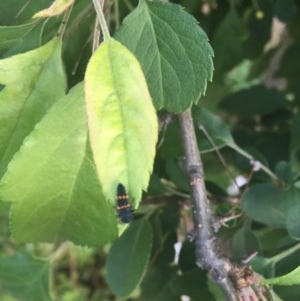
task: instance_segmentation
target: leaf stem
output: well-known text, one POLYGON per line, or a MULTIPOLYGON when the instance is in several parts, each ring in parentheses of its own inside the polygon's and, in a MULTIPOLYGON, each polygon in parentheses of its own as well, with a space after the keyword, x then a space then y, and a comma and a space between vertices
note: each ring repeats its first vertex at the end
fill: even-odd
POLYGON ((57 33, 57 36, 62 38, 63 35, 65 31, 66 25, 69 19, 73 6, 73 3, 65 12, 61 23, 57 33))
POLYGON ((99 2, 99 0, 93 0, 93 2, 97 15, 99 21, 103 34, 104 40, 107 40, 111 38, 107 25, 103 12, 102 8, 99 2))
POLYGON ((300 249, 300 243, 297 243, 297 244, 286 250, 268 259, 271 262, 276 263, 284 258, 285 258, 292 254, 300 249))
POLYGON ((93 5, 94 4, 90 3, 82 10, 81 10, 79 14, 75 17, 74 18, 70 24, 69 22, 69 25, 65 32, 64 36, 65 40, 67 40, 71 38, 73 33, 77 30, 83 21, 86 20, 93 10, 93 5))
POLYGON ((228 145, 250 161, 252 164, 256 163, 258 164, 258 168, 262 170, 272 178, 275 182, 280 183, 281 183, 281 181, 277 176, 277 175, 273 173, 270 169, 259 161, 257 160, 251 155, 236 145, 234 144, 228 145))
POLYGON ((97 17, 95 20, 93 36, 92 53, 94 53, 99 46, 100 38, 100 34, 101 36, 99 28, 99 21, 97 17))

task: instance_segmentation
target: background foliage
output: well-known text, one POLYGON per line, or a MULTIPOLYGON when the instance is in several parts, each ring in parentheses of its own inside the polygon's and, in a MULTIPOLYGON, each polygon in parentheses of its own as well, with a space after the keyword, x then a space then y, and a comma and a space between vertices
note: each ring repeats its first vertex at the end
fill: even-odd
POLYGON ((147 193, 144 193, 134 221, 117 241, 117 219, 112 203, 100 201, 106 198, 97 178, 86 127, 82 84, 88 61, 91 55, 95 15, 91 0, 75 1, 62 41, 55 37, 62 20, 61 16, 44 19, 31 19, 34 14, 50 6, 53 1, 2 0, 0 4, 0 211, 0 300, 63 300, 116 300, 123 297, 132 300, 179 300, 183 294, 194 300, 223 300, 222 296, 205 272, 195 267, 194 244, 186 238, 192 227, 188 181, 183 171, 183 150, 176 116, 169 113, 180 113, 193 103, 193 115, 204 166, 207 190, 214 210, 221 217, 235 217, 218 231, 223 253, 238 261, 258 252, 250 263, 256 271, 266 278, 279 277, 295 269, 290 278, 276 280, 274 288, 283 301, 298 301, 300 294, 299 258, 300 252, 300 119, 299 115, 300 93, 299 79, 300 25, 299 2, 291 0, 215 1, 184 0, 175 2, 183 7, 142 2, 136 10, 137 1, 106 1, 105 12, 112 36, 127 46, 141 63, 155 107, 159 112, 160 130, 153 171, 147 193), (214 51, 214 76, 203 97, 207 83, 212 77, 212 57, 214 51), (174 244, 182 248, 175 253, 174 244), (67 238, 76 244, 66 243, 67 238))

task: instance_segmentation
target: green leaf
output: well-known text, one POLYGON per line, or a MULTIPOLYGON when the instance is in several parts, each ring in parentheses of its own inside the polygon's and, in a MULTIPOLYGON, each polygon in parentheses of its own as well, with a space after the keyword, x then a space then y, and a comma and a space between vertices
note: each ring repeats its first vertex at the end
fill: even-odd
POLYGON ((174 159, 176 159, 184 155, 183 147, 181 143, 180 134, 180 129, 177 117, 175 120, 168 125, 166 129, 164 135, 163 133, 162 143, 158 149, 157 150, 157 156, 163 160, 174 159))
POLYGON ((189 183, 186 175, 182 169, 182 167, 174 160, 167 160, 165 164, 166 164, 166 173, 169 179, 174 183, 177 188, 183 191, 188 192, 189 190, 189 183))
POLYGON ((176 232, 170 232, 170 228, 177 225, 177 230, 178 228, 178 221, 180 217, 178 212, 174 212, 174 208, 175 207, 171 208, 170 208, 173 212, 167 213, 166 214, 162 213, 162 215, 164 214, 165 216, 161 216, 161 229, 164 236, 163 237, 162 244, 163 244, 160 250, 156 250, 156 252, 155 265, 163 267, 170 266, 174 263, 175 254, 175 250, 174 246, 177 242, 177 239, 176 232), (165 219, 170 219, 170 221, 169 221, 165 219))
POLYGON ((300 283, 300 266, 298 267, 289 273, 283 276, 278 277, 264 280, 264 283, 270 285, 299 285, 300 283))
POLYGON ((276 177, 269 169, 266 165, 262 160, 258 160, 250 153, 239 147, 234 141, 228 127, 218 116, 203 108, 195 107, 193 109, 193 116, 196 127, 200 129, 197 133, 198 144, 201 152, 203 153, 216 150, 225 146, 229 146, 237 152, 246 159, 250 166, 251 161, 260 162, 260 169, 273 177, 276 177))
POLYGON ((207 283, 208 288, 211 293, 213 294, 214 298, 211 300, 218 301, 226 301, 223 291, 220 288, 211 278, 208 278, 207 283))
POLYGON ((6 171, 7 165, 22 144, 25 137, 30 134, 34 127, 41 119, 47 111, 57 100, 65 94, 66 82, 63 67, 61 61, 61 44, 58 39, 54 39, 45 45, 35 50, 8 58, 0 61, 0 84, 5 85, 4 89, 0 91, 0 179, 6 171))
POLYGON ((149 185, 146 196, 156 196, 164 194, 167 191, 165 187, 162 183, 160 178, 157 174, 153 173, 152 174, 150 178, 149 185))
MULTIPOLYGON (((258 255, 251 259, 251 265, 256 272, 263 275, 270 277, 272 277, 275 275, 275 271, 276 259, 263 257, 259 255, 258 255)), ((274 240, 272 240, 273 243, 272 248, 272 252, 274 249, 274 240)))
POLYGON ((244 34, 244 30, 242 21, 237 11, 232 6, 231 8, 222 21, 216 31, 212 41, 212 45, 215 53, 215 59, 214 63, 216 71, 219 74, 232 68, 242 60, 243 56, 242 39, 244 34))
POLYGON ((252 185, 246 193, 244 197, 242 205, 246 215, 254 220, 268 225, 273 227, 277 227, 281 228, 285 226, 285 206, 288 201, 289 197, 288 192, 287 192, 269 184, 256 184, 252 185))
POLYGON ((220 107, 231 112, 235 114, 248 116, 257 115, 264 115, 269 114, 273 112, 286 106, 287 104, 284 97, 278 92, 274 90, 267 89, 266 87, 259 85, 250 88, 239 91, 224 98, 220 104, 220 107))
POLYGON ((232 251, 235 261, 239 261, 246 258, 251 254, 255 252, 261 253, 260 252, 261 247, 258 239, 254 232, 246 228, 240 228, 233 236, 231 244, 232 244, 232 251))
MULTIPOLYGON (((22 29, 15 27, 15 31, 13 27, 7 27, 13 34, 12 39, 6 39, 2 50, 0 50, 0 57, 5 58, 15 55, 39 48, 42 44, 42 38, 46 23, 48 23, 47 20, 39 20, 39 22, 32 23, 32 28, 18 38, 17 35, 22 33, 22 29)), ((52 33, 51 37, 54 35, 52 33)), ((3 36, 6 38, 6 35, 3 36)))
POLYGON ((94 158, 98 174, 105 196, 114 203, 117 184, 122 183, 126 188, 136 208, 140 200, 142 189, 146 189, 153 166, 158 130, 157 118, 148 90, 144 76, 138 62, 129 50, 117 41, 111 39, 102 43, 89 62, 86 73, 85 82, 86 103, 90 138, 94 158))
POLYGON ((271 289, 269 289, 269 294, 270 294, 272 299, 270 300, 275 301, 283 301, 283 299, 282 299, 271 289))
POLYGON ((300 189, 299 189, 295 187, 291 187, 293 188, 289 190, 289 196, 287 202, 286 222, 286 226, 290 236, 295 239, 300 240, 300 189))
POLYGON ((150 271, 148 271, 141 285, 142 293, 140 300, 143 301, 179 301, 181 300, 180 296, 175 296, 169 288, 169 286, 177 276, 177 270, 174 266, 168 265, 167 266, 159 267, 156 266, 152 267, 150 271))
POLYGON ((196 261, 195 248, 195 244, 191 242, 187 239, 188 240, 185 240, 180 251, 179 257, 179 261, 178 263, 181 271, 185 272, 196 269, 197 268, 196 261))
POLYGON ((146 269, 150 256, 152 241, 152 232, 150 224, 147 220, 141 218, 140 220, 133 222, 120 238, 113 244, 108 256, 107 263, 107 280, 112 290, 118 297, 123 298, 128 297, 139 284, 141 281, 146 269))
POLYGON ((147 275, 144 282, 142 286, 142 296, 141 300, 162 301, 179 301, 183 295, 189 296, 193 300, 200 300, 199 297, 200 295, 203 300, 213 300, 212 294, 208 291, 207 284, 207 276, 205 272, 199 269, 195 269, 185 273, 178 275, 174 267, 166 266, 162 268, 153 267, 147 275))
POLYGON ((292 166, 298 170, 299 172, 300 168, 300 115, 298 114, 293 117, 292 122, 290 138, 290 150, 291 162, 292 166))
POLYGON ((275 3, 275 14, 278 19, 282 22, 286 22, 286 23, 290 21, 294 18, 297 13, 297 7, 294 0, 276 0, 275 3))
POLYGON ((138 7, 124 20, 124 24, 116 34, 116 38, 131 50, 135 55, 139 61, 145 74, 152 98, 157 109, 165 109, 172 112, 177 113, 181 112, 188 108, 191 104, 197 102, 200 96, 205 93, 207 81, 212 79, 213 67, 212 59, 213 51, 208 41, 206 34, 198 25, 196 20, 179 6, 175 4, 140 0, 138 7))
POLYGON ((86 154, 87 142, 87 129, 84 102, 83 84, 72 89, 69 94, 60 100, 37 126, 9 165, 8 170, 2 180, 0 188, 0 197, 4 200, 13 202, 11 210, 11 224, 13 235, 18 241, 37 242, 52 242, 68 239, 77 244, 93 246, 101 245, 113 239, 117 235, 116 219, 110 203, 103 196, 98 181, 95 168, 90 155, 86 154))
POLYGON ((275 168, 275 172, 278 177, 283 181, 286 183, 292 183, 299 177, 299 173, 295 172, 293 168, 292 164, 286 161, 280 161, 276 164, 275 168))
POLYGON ((19 24, 24 23, 31 19, 32 15, 37 11, 41 10, 45 6, 49 5, 49 0, 46 0, 32 1, 24 3, 24 1, 20 0, 1 0, 0 3, 0 16, 1 24, 3 25, 4 24, 8 25, 13 24, 19 24))
POLYGON ((212 294, 208 291, 207 284, 207 274, 201 269, 198 268, 191 271, 183 273, 182 275, 179 275, 175 278, 173 280, 170 288, 173 294, 177 296, 187 295, 193 300, 200 300, 200 295, 202 300, 212 300, 213 298, 212 294))
MULTIPOLYGON (((193 117, 195 125, 198 130, 197 132, 197 137, 198 143, 201 153, 205 153, 219 149, 225 146, 229 146, 237 152, 250 164, 250 160, 255 158, 251 153, 247 152, 238 146, 233 139, 229 127, 224 123, 220 117, 206 109, 195 106, 193 109, 193 117)), ((262 165, 261 168, 266 172, 266 166, 262 165)), ((266 163, 260 160, 261 165, 266 163)))
POLYGON ((208 152, 217 149, 221 148, 226 145, 235 148, 235 144, 232 137, 229 129, 227 125, 216 115, 209 111, 204 108, 196 107, 196 105, 193 109, 193 116, 196 127, 200 129, 200 132, 197 133, 199 147, 201 152, 208 152), (208 135, 205 135, 201 129, 202 127, 208 135))
POLYGON ((16 297, 18 300, 45 301, 49 301, 51 300, 49 292, 50 270, 50 265, 48 261, 32 258, 27 255, 19 253, 14 254, 16 255, 0 259, 0 281, 1 293, 4 292, 16 297))
POLYGON ((37 24, 37 23, 36 19, 33 23, 32 20, 30 23, 24 24, 17 26, 0 26, 0 51, 6 50, 13 46, 16 43, 24 36, 26 36, 37 24))

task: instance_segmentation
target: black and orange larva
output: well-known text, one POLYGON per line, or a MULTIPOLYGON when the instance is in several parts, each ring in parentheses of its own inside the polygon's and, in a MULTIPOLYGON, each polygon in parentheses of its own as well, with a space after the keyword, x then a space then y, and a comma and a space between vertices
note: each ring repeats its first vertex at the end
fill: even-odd
POLYGON ((126 223, 130 223, 133 219, 133 210, 130 203, 128 199, 128 195, 127 195, 125 187, 120 183, 117 187, 117 194, 116 199, 117 207, 116 207, 118 214, 119 219, 120 217, 121 222, 126 223))

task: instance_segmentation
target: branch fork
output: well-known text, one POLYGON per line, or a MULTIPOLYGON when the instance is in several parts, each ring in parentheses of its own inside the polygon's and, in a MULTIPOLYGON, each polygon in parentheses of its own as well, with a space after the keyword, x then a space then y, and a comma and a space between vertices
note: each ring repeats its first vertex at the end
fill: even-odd
POLYGON ((191 109, 188 110, 178 116, 180 125, 181 134, 181 138, 184 149, 186 164, 186 172, 189 179, 192 203, 192 208, 194 225, 193 236, 196 247, 196 262, 197 266, 208 271, 213 280, 218 284, 228 301, 266 301, 266 300, 261 290, 255 291, 251 280, 253 273, 247 273, 251 268, 245 264, 240 264, 239 267, 228 259, 220 254, 213 224, 216 219, 206 194, 203 167, 197 143, 194 126, 191 113, 191 109), (243 283, 243 285, 238 284, 243 283))

